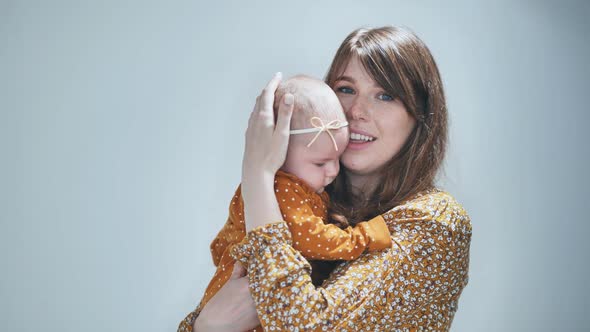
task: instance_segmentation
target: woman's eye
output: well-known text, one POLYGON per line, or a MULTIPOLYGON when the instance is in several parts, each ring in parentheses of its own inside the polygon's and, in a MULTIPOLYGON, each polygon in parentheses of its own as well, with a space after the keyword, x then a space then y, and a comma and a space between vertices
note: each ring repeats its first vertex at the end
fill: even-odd
POLYGON ((319 167, 322 167, 326 164, 324 163, 315 163, 315 165, 319 167))
POLYGON ((337 88, 337 91, 342 93, 349 94, 353 94, 354 92, 354 90, 348 87, 344 86, 342 87, 337 88))
POLYGON ((379 99, 383 101, 393 101, 394 99, 393 97, 387 94, 383 94, 385 93, 378 95, 378 99, 379 99))

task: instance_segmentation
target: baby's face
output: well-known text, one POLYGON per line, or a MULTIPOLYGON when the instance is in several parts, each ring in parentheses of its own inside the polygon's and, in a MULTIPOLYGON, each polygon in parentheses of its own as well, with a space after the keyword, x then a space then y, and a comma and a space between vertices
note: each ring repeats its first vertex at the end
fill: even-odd
POLYGON ((288 150, 286 160, 281 169, 284 171, 295 175, 308 184, 315 192, 319 193, 323 192, 324 188, 334 180, 339 171, 339 158, 344 151, 348 143, 349 135, 348 127, 343 127, 336 130, 331 130, 338 147, 338 151, 335 150, 334 144, 328 133, 322 132, 309 148, 307 145, 318 132, 291 136, 288 150))

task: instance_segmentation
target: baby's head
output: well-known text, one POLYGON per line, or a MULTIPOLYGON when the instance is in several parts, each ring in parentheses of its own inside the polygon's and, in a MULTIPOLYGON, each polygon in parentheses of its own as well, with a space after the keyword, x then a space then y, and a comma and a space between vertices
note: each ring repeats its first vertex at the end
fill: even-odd
POLYGON ((281 170, 295 175, 304 181, 317 192, 321 193, 327 185, 331 183, 339 172, 339 158, 346 148, 349 138, 349 132, 348 127, 342 125, 346 122, 346 118, 338 98, 331 88, 322 81, 308 76, 298 75, 284 81, 278 88, 275 95, 275 113, 278 103, 286 93, 294 94, 294 110, 291 121, 291 131, 316 128, 324 125, 330 127, 330 125, 339 129, 331 129, 321 132, 317 130, 307 133, 291 134, 286 160, 281 170))

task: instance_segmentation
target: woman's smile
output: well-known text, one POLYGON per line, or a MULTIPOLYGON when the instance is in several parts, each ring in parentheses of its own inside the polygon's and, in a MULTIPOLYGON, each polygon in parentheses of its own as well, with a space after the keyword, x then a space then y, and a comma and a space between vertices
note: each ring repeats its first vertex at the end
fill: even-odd
POLYGON ((350 136, 349 144, 347 145, 347 149, 356 150, 360 150, 364 149, 368 147, 378 139, 367 132, 352 128, 350 130, 351 133, 350 136))

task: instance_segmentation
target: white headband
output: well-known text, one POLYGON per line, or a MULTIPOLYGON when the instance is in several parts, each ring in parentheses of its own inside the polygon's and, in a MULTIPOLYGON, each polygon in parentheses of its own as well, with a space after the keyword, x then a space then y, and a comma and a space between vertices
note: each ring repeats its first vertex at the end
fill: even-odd
POLYGON ((330 131, 342 128, 348 126, 348 122, 342 122, 338 120, 333 120, 326 124, 324 124, 321 118, 317 117, 312 117, 310 121, 313 127, 314 128, 309 128, 293 130, 290 131, 290 134, 293 135, 309 133, 318 132, 306 147, 310 147, 319 136, 324 131, 329 134, 334 144, 336 151, 338 151, 338 148, 335 139, 330 131))

